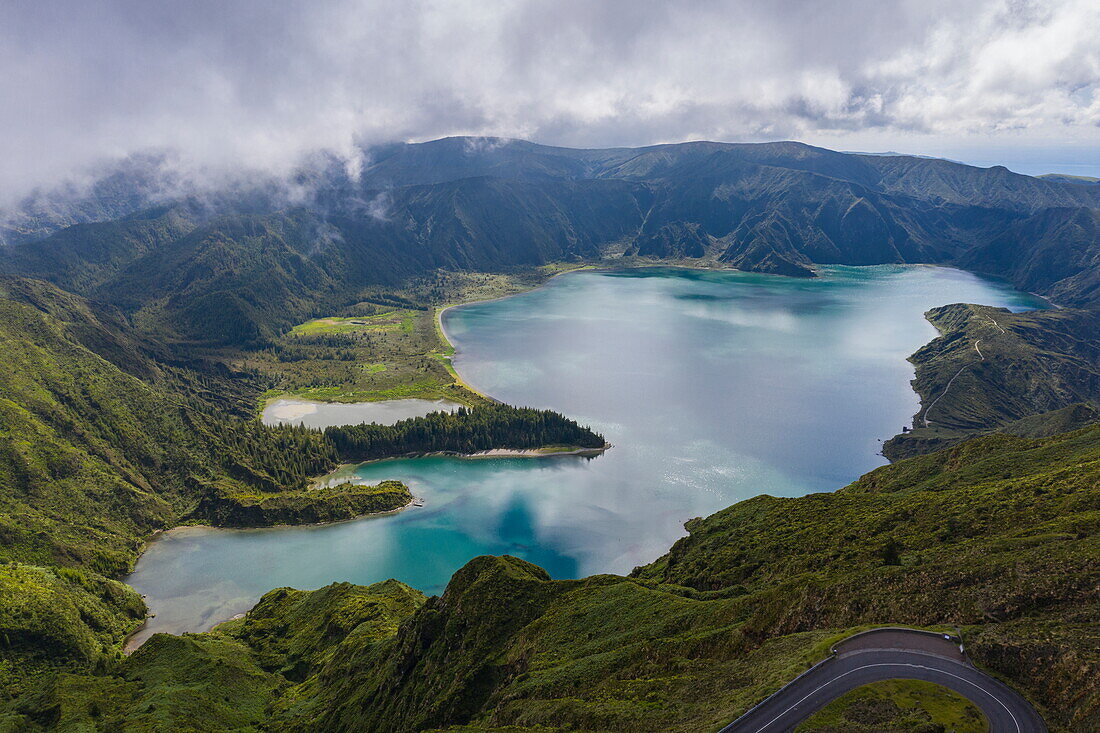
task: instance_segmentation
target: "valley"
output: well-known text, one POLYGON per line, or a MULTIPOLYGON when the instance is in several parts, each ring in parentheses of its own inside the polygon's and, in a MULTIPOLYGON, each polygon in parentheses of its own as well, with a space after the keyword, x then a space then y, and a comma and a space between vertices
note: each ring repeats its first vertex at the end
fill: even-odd
MULTIPOLYGON (((309 191, 289 207, 271 182, 216 197, 88 202, 20 228, 20 243, 0 248, 0 427, 1 687, 0 730, 170 729, 202 722, 212 730, 717 730, 806 668, 841 636, 882 623, 961 631, 976 663, 1023 693, 1054 730, 1088 730, 1097 722, 1097 408, 1098 188, 925 158, 844 154, 794 143, 747 145, 695 143, 637 149, 577 150, 512 141, 485 148, 452 139, 379 148, 356 179, 336 167, 308 171, 309 191), (364 411, 406 398, 463 410, 384 427, 314 429, 258 418, 271 401, 307 410, 309 401, 364 411), (600 445, 615 446, 603 454, 465 458, 458 454, 600 445), (143 646, 126 658, 121 647, 152 609, 143 646)), ((929 697, 948 712, 929 718, 909 705, 922 691, 904 684, 823 710, 820 727, 870 705, 915 725, 968 717, 957 701, 929 697)))

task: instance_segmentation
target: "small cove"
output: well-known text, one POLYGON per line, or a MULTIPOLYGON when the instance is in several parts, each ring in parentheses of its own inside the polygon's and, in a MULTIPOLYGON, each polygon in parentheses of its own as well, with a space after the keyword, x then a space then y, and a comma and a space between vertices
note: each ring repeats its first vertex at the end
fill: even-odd
POLYGON ((456 347, 455 366, 467 382, 505 402, 556 409, 602 431, 615 448, 597 457, 498 458, 420 457, 343 467, 340 475, 362 482, 403 479, 424 504, 395 514, 326 526, 256 530, 181 528, 157 536, 129 579, 157 614, 143 633, 201 630, 249 608, 264 591, 284 585, 310 589, 335 581, 368 583, 395 577, 429 593, 439 593, 454 570, 478 554, 513 554, 535 562, 560 579, 600 572, 625 572, 662 554, 683 531, 683 522, 764 492, 783 497, 836 489, 883 462, 880 443, 910 423, 919 401, 909 385, 913 370, 904 358, 937 335, 921 315, 928 308, 953 302, 974 302, 1017 309, 1040 307, 1042 301, 998 283, 947 267, 822 267, 822 278, 803 280, 736 272, 657 268, 614 272, 583 271, 560 276, 541 289, 506 299, 449 309, 443 318, 456 347))

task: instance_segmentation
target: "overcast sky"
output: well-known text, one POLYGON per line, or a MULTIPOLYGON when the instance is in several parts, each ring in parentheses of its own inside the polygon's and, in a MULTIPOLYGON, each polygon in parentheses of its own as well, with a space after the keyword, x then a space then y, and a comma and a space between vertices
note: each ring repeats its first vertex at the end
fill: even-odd
POLYGON ((1096 0, 837 0, 650 2, 643 0, 485 0, 444 2, 340 0, 202 2, 10 0, 0 8, 0 198, 81 170, 97 162, 148 149, 174 149, 187 166, 283 169, 312 148, 351 151, 358 142, 429 139, 452 134, 500 135, 571 146, 630 146, 695 139, 738 141, 795 139, 836 149, 936 154, 987 165, 1002 163, 1022 172, 1100 172, 1100 2, 1096 0))

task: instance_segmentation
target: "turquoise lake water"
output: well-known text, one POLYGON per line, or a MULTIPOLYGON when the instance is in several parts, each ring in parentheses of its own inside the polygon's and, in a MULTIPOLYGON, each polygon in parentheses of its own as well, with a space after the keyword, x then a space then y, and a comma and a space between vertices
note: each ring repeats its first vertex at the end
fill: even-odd
POLYGON ((910 424, 919 403, 909 384, 913 371, 906 357, 937 334, 921 315, 930 307, 964 301, 1026 310, 1043 303, 1003 284, 944 267, 824 267, 821 278, 805 280, 735 272, 662 269, 569 273, 537 290, 506 299, 450 309, 445 315, 445 329, 458 348, 454 365, 469 383, 508 403, 556 409, 602 432, 615 447, 599 457, 481 458, 430 457, 376 462, 342 469, 342 476, 366 482, 403 479, 424 504, 395 514, 326 526, 257 530, 177 529, 154 540, 128 581, 143 594, 155 615, 143 634, 200 630, 248 609, 264 591, 283 585, 311 589, 336 581, 369 583, 395 577, 429 593, 440 593, 453 572, 478 554, 513 554, 535 562, 560 579, 602 572, 624 573, 663 554, 683 532, 683 522, 762 493, 787 497, 838 488, 884 462, 880 443, 910 424))

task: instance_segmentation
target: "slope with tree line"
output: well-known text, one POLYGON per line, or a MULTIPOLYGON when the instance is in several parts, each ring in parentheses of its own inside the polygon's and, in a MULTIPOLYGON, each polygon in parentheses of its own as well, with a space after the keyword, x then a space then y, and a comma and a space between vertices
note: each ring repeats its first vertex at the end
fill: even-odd
MULTIPOLYGON (((897 624, 961 631, 972 659, 1035 702, 1053 730, 1092 731, 1100 721, 1100 662, 1096 620, 1100 571, 1100 426, 1045 439, 987 436, 873 471, 843 490, 794 498, 756 497, 688 525, 689 534, 665 556, 625 577, 606 575, 554 582, 542 569, 513 557, 478 557, 455 574, 442 596, 428 599, 395 581, 364 587, 341 583, 313 592, 274 589, 244 617, 202 635, 156 635, 125 662, 89 651, 95 663, 55 660, 59 676, 44 675, 3 708, 0 721, 23 731, 83 726, 100 731, 151 724, 167 728, 369 731, 715 731, 825 655, 836 640, 870 625, 897 624)), ((878 729, 922 721, 907 703, 915 689, 880 690, 878 729)), ((76 615, 64 625, 76 639, 85 621, 76 615)), ((930 705, 953 704, 933 690, 930 705)))
POLYGON ((359 461, 413 454, 440 453, 469 454, 497 449, 529 450, 554 446, 570 449, 602 449, 607 446, 603 436, 554 411, 490 404, 472 408, 459 408, 455 413, 435 412, 423 417, 406 419, 391 425, 366 424, 326 428, 324 434, 344 461, 359 461))

